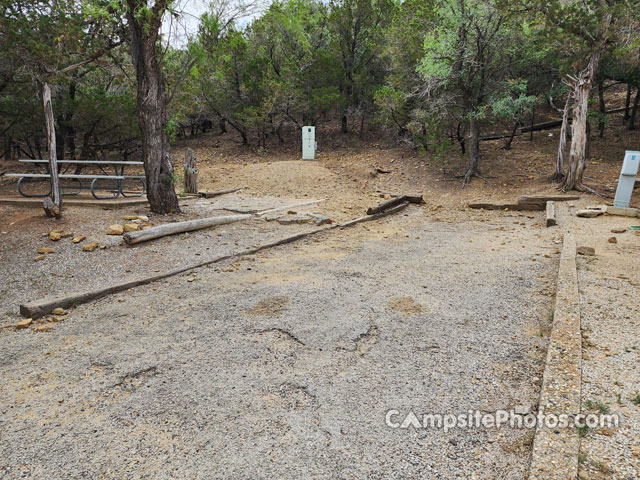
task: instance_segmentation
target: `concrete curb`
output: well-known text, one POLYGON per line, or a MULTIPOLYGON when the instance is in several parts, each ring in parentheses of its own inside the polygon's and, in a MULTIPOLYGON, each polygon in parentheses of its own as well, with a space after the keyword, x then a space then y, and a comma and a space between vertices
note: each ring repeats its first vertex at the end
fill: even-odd
MULTIPOLYGON (((581 401, 581 373, 582 347, 578 285, 576 265, 576 242, 573 234, 565 234, 558 275, 554 319, 548 349, 538 411, 545 414, 568 415, 572 418, 580 413, 581 401)), ((529 480, 565 480, 578 478, 578 457, 580 442, 578 431, 571 427, 548 428, 538 422, 534 439, 529 480)))

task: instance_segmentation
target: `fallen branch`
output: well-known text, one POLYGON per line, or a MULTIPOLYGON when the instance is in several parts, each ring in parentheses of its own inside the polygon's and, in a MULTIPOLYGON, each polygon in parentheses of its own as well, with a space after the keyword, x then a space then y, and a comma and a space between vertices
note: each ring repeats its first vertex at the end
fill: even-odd
POLYGON ((199 195, 203 198, 211 198, 217 196, 236 192, 241 190, 245 187, 241 187, 239 188, 229 189, 210 192, 200 192, 199 195))
POLYGON ((251 215, 246 214, 244 215, 234 215, 219 217, 214 217, 162 225, 155 227, 148 228, 148 229, 124 233, 123 240, 127 245, 131 245, 148 241, 157 238, 169 235, 202 229, 217 225, 226 224, 244 220, 251 218, 251 215))
POLYGON ((374 220, 397 212, 403 209, 410 204, 406 201, 398 205, 397 205, 377 213, 367 215, 347 222, 339 225, 340 228, 348 227, 362 222, 374 220))
POLYGON ((288 237, 257 247, 233 254, 220 256, 200 263, 183 267, 156 275, 140 279, 120 283, 106 287, 71 295, 55 297, 49 297, 33 302, 20 305, 20 312, 24 317, 36 319, 51 313, 56 308, 68 309, 108 295, 113 294, 180 274, 189 271, 226 260, 255 254, 266 249, 291 243, 304 238, 340 227, 342 228, 351 226, 361 222, 375 220, 401 210, 407 206, 408 202, 376 214, 358 218, 342 224, 325 227, 288 237))
POLYGON ((372 215, 380 212, 405 202, 414 203, 424 203, 422 196, 408 195, 402 195, 390 199, 383 202, 378 205, 371 207, 367 208, 367 214, 372 215))

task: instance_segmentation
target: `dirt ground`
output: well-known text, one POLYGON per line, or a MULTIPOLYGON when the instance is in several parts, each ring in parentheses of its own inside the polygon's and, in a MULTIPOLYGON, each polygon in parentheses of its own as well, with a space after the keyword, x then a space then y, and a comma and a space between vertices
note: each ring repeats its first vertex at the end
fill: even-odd
MULTIPOLYGON (((44 218, 39 208, 0 206, 0 258, 4 274, 0 290, 0 372, 0 475, 9 478, 430 478, 522 479, 526 476, 530 452, 531 431, 476 429, 443 431, 391 429, 383 423, 386 411, 458 413, 474 408, 487 412, 517 407, 536 409, 553 303, 560 229, 544 229, 542 212, 472 211, 465 206, 471 201, 512 201, 520 194, 556 192, 549 182, 557 139, 546 132, 516 139, 512 151, 501 150, 499 141, 483 143, 482 178, 463 189, 455 174, 464 172, 465 159, 455 151, 439 156, 368 140, 321 135, 317 162, 300 162, 295 145, 262 152, 238 145, 233 137, 211 133, 175 145, 176 157, 184 146, 192 147, 199 161, 201 191, 245 187, 241 192, 205 200, 184 199, 183 215, 158 218, 142 206, 119 211, 70 207, 61 222, 44 218), (153 224, 317 201, 294 210, 318 213, 340 222, 361 215, 386 192, 424 193, 426 203, 377 222, 322 234, 309 240, 191 272, 73 309, 47 332, 35 331, 52 318, 41 319, 23 331, 14 329, 20 302, 100 286, 238 251, 317 227, 257 219, 167 238, 132 248, 122 246, 120 237, 106 235, 106 228, 126 214, 148 215, 153 224), (67 237, 52 243, 45 235, 54 228, 88 236, 107 248, 84 252, 67 237), (56 249, 43 260, 34 261, 40 247, 56 249)), ((616 130, 604 139, 593 139, 586 181, 605 193, 614 190, 624 149, 638 149, 640 133, 616 130)), ((596 444, 584 444, 597 463, 596 444)), ((626 396, 636 388, 633 382, 620 391, 626 396)), ((4 183, 0 193, 10 193, 16 186, 4 183)), ((586 203, 602 203, 602 198, 584 197, 586 203)))

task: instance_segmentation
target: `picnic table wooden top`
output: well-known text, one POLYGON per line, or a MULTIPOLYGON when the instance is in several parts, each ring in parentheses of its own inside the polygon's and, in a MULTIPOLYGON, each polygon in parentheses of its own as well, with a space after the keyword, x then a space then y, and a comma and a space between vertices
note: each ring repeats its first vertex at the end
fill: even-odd
MULTIPOLYGON (((92 160, 58 160, 57 163, 61 164, 65 164, 106 165, 143 165, 143 162, 139 161, 114 161, 92 160)), ((43 159, 19 159, 19 162, 26 163, 43 163, 48 164, 50 161, 43 159)))

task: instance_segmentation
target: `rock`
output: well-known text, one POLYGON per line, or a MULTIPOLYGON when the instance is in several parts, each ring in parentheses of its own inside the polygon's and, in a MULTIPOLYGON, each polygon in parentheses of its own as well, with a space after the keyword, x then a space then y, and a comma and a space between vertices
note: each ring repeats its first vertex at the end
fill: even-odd
POLYGON ((576 252, 581 255, 590 256, 594 256, 595 254, 595 249, 591 247, 585 246, 581 246, 577 247, 576 252))
POLYGON ((37 249, 37 253, 42 254, 55 253, 55 250, 52 248, 48 248, 44 247, 46 248, 41 248, 37 249))
POLYGON ((127 223, 123 225, 123 228, 125 232, 131 232, 136 231, 139 229, 139 225, 132 223, 127 223))
POLYGON ((138 215, 137 218, 138 219, 143 221, 144 222, 148 222, 149 220, 148 216, 142 215, 138 215))
POLYGON ((86 239, 86 236, 84 235, 81 235, 74 237, 72 240, 73 243, 79 243, 86 239))
POLYGON ((67 312, 62 308, 58 307, 54 309, 53 309, 52 313, 55 315, 65 315, 67 312))
POLYGON ((143 220, 139 219, 134 219, 133 221, 132 219, 130 223, 135 224, 142 224, 143 222, 143 220))
POLYGON ((301 224, 310 223, 313 221, 312 217, 306 214, 299 213, 295 214, 289 214, 281 216, 276 219, 278 223, 285 225, 290 224, 301 224))
POLYGON ((122 217, 124 218, 122 219, 127 220, 133 220, 138 219, 138 216, 136 215, 126 215, 122 217))
POLYGON ((312 214, 313 223, 317 225, 318 225, 330 224, 334 222, 329 218, 321 215, 316 214, 312 214))
POLYGON ((58 241, 62 238, 72 237, 74 233, 70 232, 66 232, 62 230, 53 230, 49 232, 49 236, 50 240, 54 241, 58 241))
POLYGON ((630 447, 632 454, 632 456, 636 458, 640 458, 640 446, 632 446, 630 447))
POLYGON ((32 321, 33 321, 32 318, 26 318, 17 323, 15 326, 16 329, 22 329, 26 328, 31 325, 32 321))
POLYGON ((83 251, 91 252, 95 250, 99 245, 99 243, 97 242, 92 242, 88 244, 87 244, 82 247, 83 249, 83 251))
POLYGON ((606 206, 606 213, 609 215, 613 215, 633 217, 638 217, 638 208, 627 208, 611 206, 606 206))
POLYGON ((139 226, 139 230, 143 230, 146 229, 153 227, 153 224, 151 223, 145 223, 139 226))
POLYGON ((617 242, 617 238, 615 236, 608 238, 608 243, 616 244, 617 242))
POLYGON ((99 245, 99 248, 103 250, 107 248, 106 245, 101 245, 103 244, 99 245))
POLYGON ((55 325, 54 323, 47 323, 36 327, 36 331, 40 332, 44 332, 53 329, 55 325))
POLYGON ((620 234, 627 232, 625 228, 615 228, 611 230, 611 233, 620 234))
POLYGON ((119 224, 112 224, 114 225, 110 225, 107 231, 107 235, 121 235, 124 233, 124 229, 123 225, 119 224))
POLYGON ((46 257, 46 255, 39 255, 34 258, 34 261, 40 261, 45 259, 46 257))
POLYGON ((603 214, 603 212, 599 210, 598 210, 582 209, 584 210, 579 210, 575 213, 577 217, 590 218, 594 218, 603 214))

